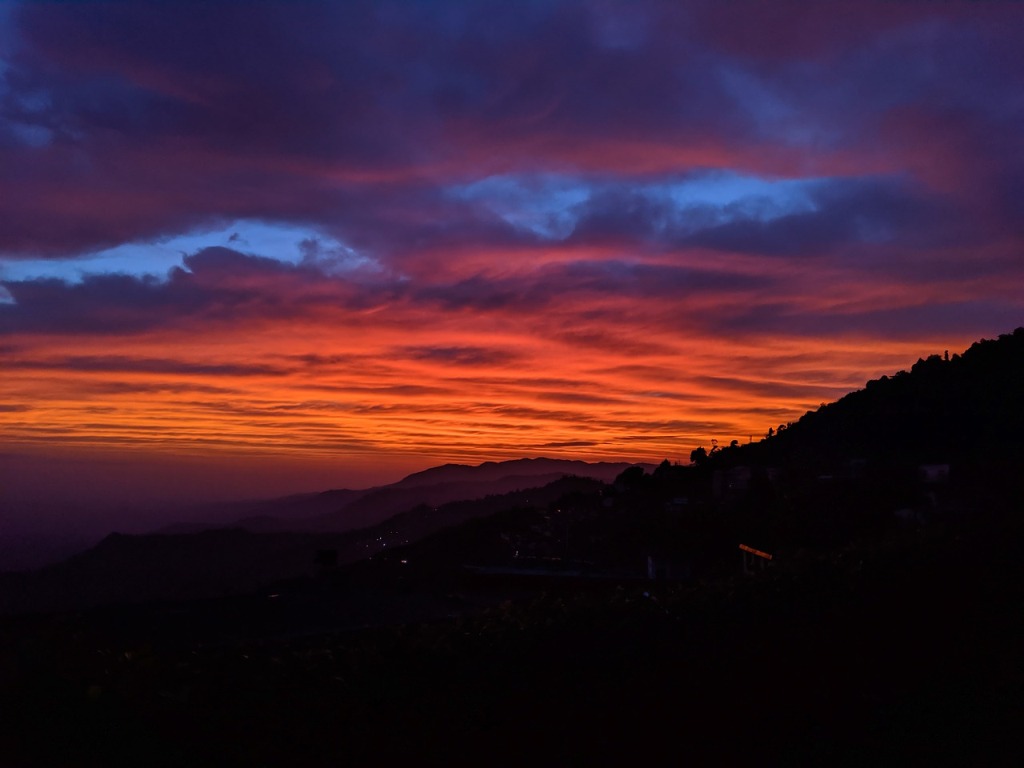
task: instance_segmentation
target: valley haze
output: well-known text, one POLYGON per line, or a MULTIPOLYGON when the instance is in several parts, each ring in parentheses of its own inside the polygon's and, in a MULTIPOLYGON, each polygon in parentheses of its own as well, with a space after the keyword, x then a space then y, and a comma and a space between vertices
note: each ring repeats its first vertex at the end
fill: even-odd
MULTIPOLYGON (((478 466, 448 464, 415 472, 395 482, 354 489, 336 489, 268 498, 234 497, 221 485, 219 500, 185 498, 176 502, 173 492, 141 503, 131 496, 132 486, 119 474, 132 472, 133 464, 114 462, 109 471, 118 472, 116 479, 106 480, 121 494, 105 501, 102 487, 91 493, 90 486, 62 488, 48 498, 44 472, 62 471, 46 464, 40 466, 39 485, 27 486, 27 499, 19 504, 16 493, 5 496, 4 524, 0 534, 0 571, 34 568, 56 561, 92 545, 110 532, 134 533, 181 532, 236 526, 265 531, 276 530, 341 531, 364 527, 422 503, 437 504, 544 485, 566 474, 609 481, 632 464, 621 462, 588 463, 580 461, 537 458, 484 463, 478 466)), ((134 478, 152 490, 152 478, 134 478)), ((160 480, 172 486, 175 480, 173 475, 160 480)), ((162 464, 159 472, 168 472, 162 464)))

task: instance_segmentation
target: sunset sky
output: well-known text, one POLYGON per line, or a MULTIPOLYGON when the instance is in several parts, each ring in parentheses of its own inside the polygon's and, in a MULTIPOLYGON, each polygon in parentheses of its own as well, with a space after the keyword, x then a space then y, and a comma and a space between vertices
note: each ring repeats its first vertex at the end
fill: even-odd
POLYGON ((694 446, 752 437, 931 353, 953 352, 1024 323, 1024 3, 469 2, 135 2, 0 2, 0 503, 15 506, 88 497, 116 503, 243 496, 373 485, 431 465, 545 455, 596 460, 685 460, 694 446))

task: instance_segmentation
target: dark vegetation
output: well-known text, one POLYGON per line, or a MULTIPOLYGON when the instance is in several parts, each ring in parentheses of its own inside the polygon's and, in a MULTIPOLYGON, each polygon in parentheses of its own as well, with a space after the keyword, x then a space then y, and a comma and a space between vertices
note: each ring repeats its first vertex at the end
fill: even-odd
POLYGON ((0 753, 15 765, 151 765, 522 764, 747 763, 827 765, 1017 765, 1015 738, 1024 723, 1024 583, 1020 580, 1024 500, 1024 328, 949 359, 934 357, 809 414, 757 444, 694 452, 695 464, 626 469, 611 483, 569 477, 540 489, 409 511, 352 540, 378 546, 370 559, 349 558, 343 541, 308 552, 306 575, 223 597, 111 605, 72 612, 11 615, 0 626, 0 753), (771 561, 739 551, 740 543, 773 556, 771 561))

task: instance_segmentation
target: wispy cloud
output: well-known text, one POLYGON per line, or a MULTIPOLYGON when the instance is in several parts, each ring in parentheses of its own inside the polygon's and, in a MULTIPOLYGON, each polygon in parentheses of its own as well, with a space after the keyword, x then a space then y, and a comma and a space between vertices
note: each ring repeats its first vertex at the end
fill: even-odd
POLYGON ((6 15, 0 95, 0 430, 16 444, 344 455, 361 466, 383 457, 501 458, 532 451, 605 458, 680 457, 701 441, 752 435, 933 350, 956 349, 1024 322, 1024 262, 1023 17, 1011 3, 609 3, 397 2, 201 3, 182 10, 165 2, 12 4, 6 15))

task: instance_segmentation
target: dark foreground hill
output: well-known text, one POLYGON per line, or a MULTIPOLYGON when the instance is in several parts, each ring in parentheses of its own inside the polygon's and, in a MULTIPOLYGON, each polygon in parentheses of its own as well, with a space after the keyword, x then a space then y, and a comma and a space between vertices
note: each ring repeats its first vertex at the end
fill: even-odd
MULTIPOLYGON (((1022 530, 1018 522, 994 517, 891 537, 882 548, 850 547, 841 556, 703 584, 554 584, 477 611, 396 626, 318 630, 310 617, 353 598, 353 585, 339 584, 321 591, 7 620, 0 624, 0 763, 23 766, 156 766, 496 765, 639 764, 668 761, 713 765, 763 764, 770 765, 1015 765, 1024 699, 1019 650, 1024 634, 1024 601, 1016 549, 1022 530)), ((363 594, 421 599, 425 587, 409 584, 363 594)), ((440 594, 469 600, 481 586, 467 581, 448 583, 440 594)))
POLYGON ((817 463, 851 459, 904 463, 981 463, 1007 456, 1019 457, 1024 449, 1024 327, 992 340, 981 340, 961 354, 932 355, 918 360, 910 370, 867 382, 866 387, 807 414, 756 445, 740 446, 741 460, 765 463, 791 461, 817 463))
POLYGON ((111 534, 95 546, 60 563, 28 572, 0 574, 0 614, 76 610, 114 603, 136 603, 152 600, 190 600, 248 594, 282 580, 309 577, 329 569, 363 560, 394 547, 407 546, 432 533, 505 510, 527 507, 544 509, 566 493, 594 492, 601 487, 600 481, 578 477, 553 478, 544 475, 487 484, 487 488, 500 490, 510 484, 524 489, 432 506, 422 503, 375 525, 343 533, 321 532, 253 532, 238 528, 205 530, 200 532, 139 535, 111 534), (545 483, 540 487, 529 487, 532 482, 545 483))

